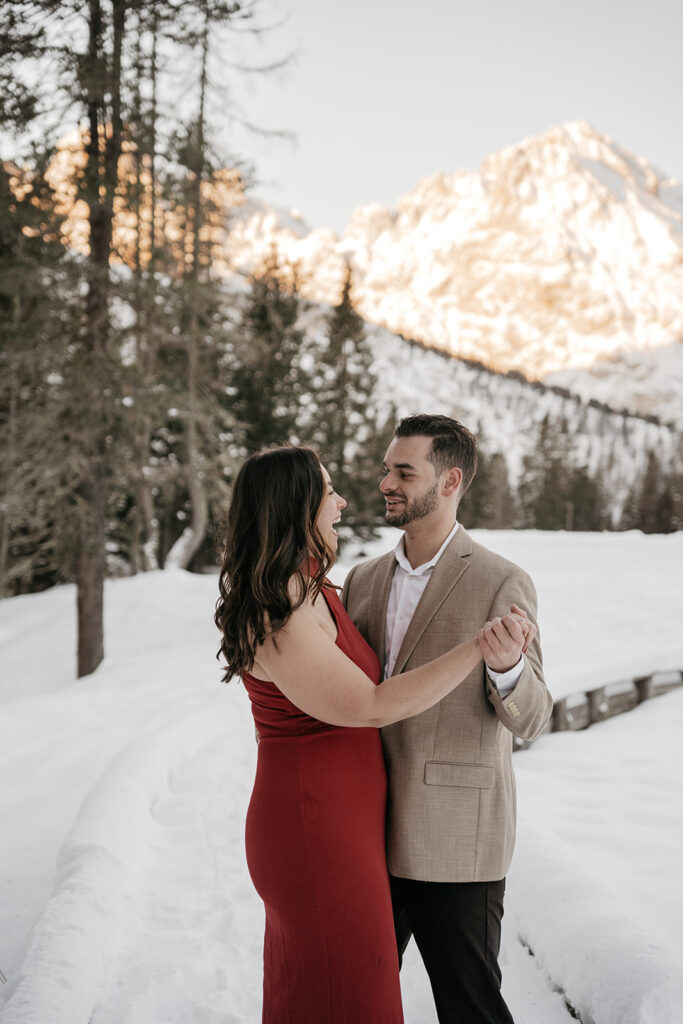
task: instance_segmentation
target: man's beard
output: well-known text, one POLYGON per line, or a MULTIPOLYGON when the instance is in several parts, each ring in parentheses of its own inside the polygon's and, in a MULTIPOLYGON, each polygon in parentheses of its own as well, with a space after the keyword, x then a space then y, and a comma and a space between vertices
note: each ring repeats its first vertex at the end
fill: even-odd
POLYGON ((413 522, 424 518, 437 508, 439 484, 435 482, 425 494, 409 503, 407 503, 402 511, 394 513, 387 508, 385 515, 386 524, 396 527, 401 527, 413 522))

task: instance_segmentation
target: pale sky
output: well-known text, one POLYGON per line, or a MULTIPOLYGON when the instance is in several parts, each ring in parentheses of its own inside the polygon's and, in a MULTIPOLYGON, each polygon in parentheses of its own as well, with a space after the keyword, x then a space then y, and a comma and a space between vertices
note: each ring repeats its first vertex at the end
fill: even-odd
POLYGON ((565 3, 536 0, 267 0, 262 9, 275 19, 290 14, 286 25, 270 33, 268 41, 248 48, 250 56, 268 58, 296 48, 297 54, 286 71, 246 78, 233 72, 234 89, 247 113, 260 127, 288 130, 296 134, 296 144, 240 138, 239 148, 255 161, 260 182, 254 193, 280 206, 298 208, 311 226, 329 225, 341 233, 355 207, 375 201, 389 206, 426 176, 437 171, 476 170, 487 154, 565 121, 581 119, 683 182, 683 4, 678 0, 575 0, 565 3))

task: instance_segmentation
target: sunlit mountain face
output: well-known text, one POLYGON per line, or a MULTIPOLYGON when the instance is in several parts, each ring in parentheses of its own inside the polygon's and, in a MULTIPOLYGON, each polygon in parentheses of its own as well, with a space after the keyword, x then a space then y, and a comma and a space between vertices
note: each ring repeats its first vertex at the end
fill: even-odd
MULTIPOLYGON (((258 270, 276 256, 280 263, 295 266, 302 294, 318 303, 337 302, 347 261, 354 270, 354 301, 363 318, 396 334, 500 372, 517 371, 529 379, 560 385, 587 399, 683 423, 683 187, 583 121, 558 126, 487 157, 479 170, 431 175, 389 209, 374 203, 356 210, 341 239, 327 227, 310 228, 297 213, 247 199, 237 172, 226 170, 204 185, 203 200, 212 213, 203 238, 218 274, 258 270)), ((181 205, 171 210, 160 195, 152 201, 148 167, 129 150, 122 156, 120 196, 117 200, 114 238, 116 251, 125 262, 147 258, 155 225, 171 240, 172 260, 183 263, 188 220, 181 205), (146 197, 133 215, 126 196, 140 186, 146 197)), ((87 244, 84 204, 77 197, 75 178, 83 158, 81 141, 76 135, 63 143, 52 176, 68 214, 67 229, 71 243, 82 250, 87 244)))
POLYGON ((375 204, 356 210, 342 238, 327 229, 309 230, 297 215, 260 204, 245 204, 228 219, 226 263, 253 268, 276 250, 283 262, 298 264, 303 292, 317 301, 335 302, 345 259, 354 267, 356 307, 366 319, 412 339, 500 371, 518 370, 531 379, 549 379, 589 397, 667 419, 680 419, 683 394, 683 187, 582 121, 559 126, 488 157, 479 171, 436 174, 422 181, 390 210, 375 204))

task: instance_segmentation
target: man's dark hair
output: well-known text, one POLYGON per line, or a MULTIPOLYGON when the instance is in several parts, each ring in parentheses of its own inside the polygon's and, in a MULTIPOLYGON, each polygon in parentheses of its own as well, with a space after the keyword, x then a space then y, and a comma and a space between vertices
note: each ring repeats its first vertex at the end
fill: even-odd
POLYGON ((425 436, 433 438, 431 448, 428 456, 438 474, 454 466, 461 469, 463 476, 460 495, 465 493, 475 475, 477 466, 477 457, 476 440, 472 433, 458 421, 443 415, 419 414, 403 418, 399 423, 395 431, 395 437, 425 436))

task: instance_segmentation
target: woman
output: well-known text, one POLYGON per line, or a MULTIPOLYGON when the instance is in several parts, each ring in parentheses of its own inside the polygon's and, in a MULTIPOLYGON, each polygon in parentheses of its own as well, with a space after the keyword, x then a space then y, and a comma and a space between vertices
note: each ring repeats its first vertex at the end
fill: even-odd
MULTIPOLYGON (((239 673, 248 691, 260 741, 256 779, 247 817, 246 842, 249 871, 266 908, 263 1024, 402 1024, 402 1014, 397 955, 385 854, 386 779, 378 727, 427 710, 463 680, 482 658, 476 636, 423 667, 381 682, 379 659, 354 627, 326 576, 338 544, 335 526, 345 505, 312 449, 283 446, 254 455, 245 462, 236 478, 228 518, 226 542, 215 621, 222 633, 221 651, 227 663, 225 679, 239 673)), ((525 636, 531 638, 533 625, 524 623, 525 636)))

